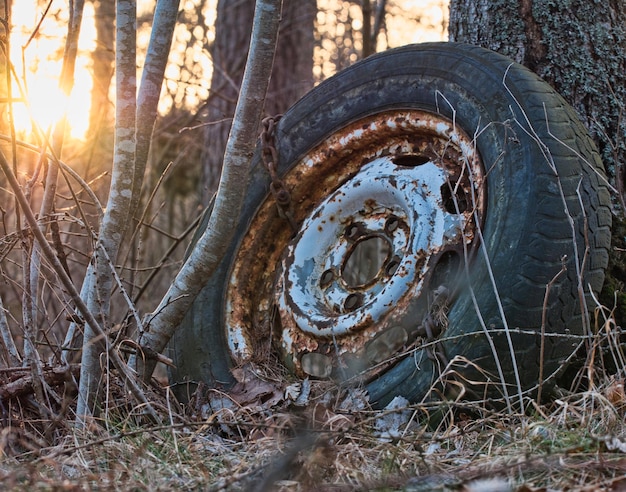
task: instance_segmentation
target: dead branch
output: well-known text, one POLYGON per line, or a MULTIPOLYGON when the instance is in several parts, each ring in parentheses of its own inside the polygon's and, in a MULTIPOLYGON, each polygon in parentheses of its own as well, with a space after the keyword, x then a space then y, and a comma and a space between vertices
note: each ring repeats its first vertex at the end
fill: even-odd
MULTIPOLYGON (((42 367, 42 376, 45 384, 50 387, 58 386, 66 382, 72 381, 72 377, 77 377, 80 369, 80 364, 73 364, 69 365, 61 365, 53 367, 42 367)), ((5 401, 30 394, 34 392, 33 377, 30 373, 17 379, 4 384, 0 386, 0 401, 5 401)))

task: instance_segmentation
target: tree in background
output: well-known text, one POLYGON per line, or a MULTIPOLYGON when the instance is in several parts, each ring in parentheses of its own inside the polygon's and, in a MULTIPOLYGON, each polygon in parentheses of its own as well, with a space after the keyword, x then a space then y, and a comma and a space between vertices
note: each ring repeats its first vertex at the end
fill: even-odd
MULTIPOLYGON (((425 24, 419 13, 422 7, 413 7, 409 10, 399 2, 384 0, 369 0, 364 2, 315 0, 285 0, 274 67, 265 109, 267 115, 281 114, 313 87, 313 82, 318 82, 371 54, 399 43, 396 33, 389 33, 388 23, 394 28, 401 18, 405 24, 407 39, 415 41, 414 34, 423 28, 441 32, 445 30, 446 15, 442 15, 440 26, 425 24)), ((222 151, 228 134, 247 50, 254 1, 219 0, 215 25, 215 37, 209 47, 213 66, 209 97, 200 113, 200 118, 204 123, 204 146, 202 154, 203 171, 201 199, 205 205, 209 202, 216 185, 221 167, 222 151)))
MULTIPOLYGON (((206 104, 204 139, 205 143, 202 154, 202 202, 207 205, 217 185, 222 165, 223 152, 231 125, 249 46, 255 0, 218 0, 215 29, 215 38, 210 47, 213 69, 210 94, 206 104)), ((265 110, 268 115, 275 115, 283 112, 312 87, 314 41, 313 36, 316 7, 314 0, 299 1, 295 0, 284 0, 278 45, 265 110)))
POLYGON ((104 0, 92 0, 96 32, 96 46, 92 53, 93 75, 93 88, 91 94, 91 104, 89 122, 88 135, 96 141, 111 133, 113 105, 109 95, 111 83, 113 77, 115 50, 114 44, 115 34, 115 3, 104 0))
POLYGON ((624 327, 626 308, 626 296, 622 293, 626 281, 625 232, 624 220, 626 191, 626 77, 626 4, 622 1, 592 2, 585 0, 573 0, 557 2, 549 0, 450 0, 450 40, 478 45, 500 52, 527 66, 548 82, 574 107, 593 137, 603 158, 614 192, 617 218, 622 220, 613 226, 613 248, 602 300, 608 308, 614 305, 614 296, 618 296, 617 323, 624 327))

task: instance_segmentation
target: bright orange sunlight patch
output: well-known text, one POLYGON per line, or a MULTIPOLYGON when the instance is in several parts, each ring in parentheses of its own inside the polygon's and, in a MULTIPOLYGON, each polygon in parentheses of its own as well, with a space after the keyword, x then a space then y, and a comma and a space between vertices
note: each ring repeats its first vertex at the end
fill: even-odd
POLYGON ((12 88, 14 98, 20 98, 20 86, 24 92, 29 105, 19 102, 14 104, 14 119, 17 132, 31 132, 31 120, 44 131, 56 123, 67 113, 70 135, 74 138, 84 138, 88 127, 92 82, 90 54, 94 47, 95 39, 94 12, 91 4, 86 2, 79 40, 79 49, 74 76, 75 81, 69 98, 59 89, 59 77, 61 73, 65 40, 67 33, 67 8, 65 4, 56 7, 54 3, 41 22, 46 6, 39 6, 37 0, 21 0, 13 4, 11 18, 12 23, 11 36, 11 61, 14 66, 18 81, 14 81, 12 88))

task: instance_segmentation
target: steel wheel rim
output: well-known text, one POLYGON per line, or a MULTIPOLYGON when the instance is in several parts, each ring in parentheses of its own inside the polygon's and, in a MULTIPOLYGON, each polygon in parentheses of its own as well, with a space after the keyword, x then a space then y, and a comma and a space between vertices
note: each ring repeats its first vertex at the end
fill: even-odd
POLYGON ((269 197, 259 208, 235 255, 225 303, 226 339, 235 364, 278 357, 288 369, 301 377, 344 378, 366 370, 371 378, 384 369, 383 361, 397 356, 418 336, 415 318, 426 314, 435 290, 446 286, 434 280, 433 270, 444 255, 453 252, 461 259, 474 242, 475 230, 484 212, 485 195, 483 169, 472 139, 451 121, 439 115, 417 110, 394 110, 368 116, 337 131, 293 165, 281 180, 292 193, 293 214, 299 229, 294 238, 285 221, 276 215, 276 206, 269 197), (350 265, 368 243, 383 252, 374 255, 373 265, 363 275, 350 265))

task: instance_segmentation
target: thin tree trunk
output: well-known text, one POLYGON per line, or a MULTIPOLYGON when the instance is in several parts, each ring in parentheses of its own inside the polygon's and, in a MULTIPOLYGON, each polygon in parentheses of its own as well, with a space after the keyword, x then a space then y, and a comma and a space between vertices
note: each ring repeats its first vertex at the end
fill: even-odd
MULTIPOLYGON (((136 5, 134 0, 117 0, 116 16, 116 118, 114 160, 111 184, 107 206, 98 237, 93 260, 94 266, 93 270, 86 280, 89 284, 86 301, 89 309, 95 316, 106 333, 108 329, 110 301, 113 284, 113 273, 108 258, 115 259, 125 232, 131 207, 132 192, 135 168, 136 76, 136 5)), ((106 341, 101 339, 96 328, 86 323, 84 329, 77 411, 77 417, 82 420, 86 417, 96 415, 103 367, 107 363, 100 358, 106 351, 106 341)))
POLYGON ((180 0, 158 0, 155 11, 151 35, 142 74, 137 103, 137 141, 135 171, 132 191, 133 197, 130 212, 131 220, 137 211, 147 162, 155 124, 163 79, 168 60, 168 54, 170 50, 177 19, 180 0))
POLYGON ((146 330, 140 334, 138 341, 144 352, 140 355, 131 358, 130 364, 145 381, 150 378, 157 361, 151 355, 162 351, 207 279, 214 271, 229 244, 239 216, 248 181, 249 169, 258 135, 276 47, 282 0, 257 0, 248 59, 231 131, 227 144, 224 159, 224 165, 214 207, 206 230, 146 325, 146 330))
MULTIPOLYGON (((67 118, 64 114, 60 121, 56 122, 51 142, 46 142, 51 146, 51 150, 57 159, 47 160, 44 190, 39 212, 39 228, 45 235, 54 210, 59 173, 58 160, 62 158, 62 152, 67 124, 67 118)), ((72 4, 68 26, 68 32, 65 44, 63 63, 59 81, 59 87, 68 98, 74 86, 74 74, 84 7, 84 0, 75 0, 72 4)), ((28 285, 29 289, 25 289, 30 298, 28 304, 31 312, 25 314, 26 318, 25 327, 31 330, 36 338, 35 328, 37 324, 37 307, 41 262, 41 252, 39 244, 34 242, 29 263, 29 280, 28 285)), ((41 160, 46 158, 42 155, 41 160)))
MULTIPOLYGON (((40 336, 38 328, 38 307, 40 276, 42 255, 41 246, 38 242, 34 242, 31 251, 31 256, 25 263, 25 282, 23 310, 24 336, 24 363, 30 366, 32 374, 34 393, 44 409, 43 370, 42 362, 37 347, 37 342, 40 336)), ((84 0, 75 0, 72 4, 68 26, 68 32, 65 44, 63 63, 59 81, 59 85, 64 94, 69 97, 74 84, 74 73, 84 6, 84 0)), ((47 161, 44 191, 38 217, 38 226, 43 236, 48 231, 51 218, 53 213, 59 174, 58 160, 47 161)), ((56 123, 51 144, 53 153, 60 159, 63 145, 67 121, 65 115, 56 123)))
MULTIPOLYGON (((137 98, 136 137, 133 179, 125 184, 133 195, 127 212, 130 223, 138 207, 145 169, 150 147, 150 143, 156 118, 161 86, 176 23, 180 0, 158 0, 155 11, 151 35, 137 98)), ((72 323, 68 329, 63 345, 63 361, 71 361, 71 349, 75 348, 78 337, 76 323, 72 323)), ((81 290, 81 298, 86 299, 92 287, 92 282, 95 276, 93 261, 89 266, 81 290)))
POLYGON ((115 17, 115 2, 108 0, 92 0, 95 12, 96 46, 92 54, 93 70, 93 87, 91 95, 91 103, 88 135, 98 139, 101 131, 106 130, 103 126, 108 124, 113 106, 109 98, 109 92, 113 74, 115 56, 114 51, 115 17))
POLYGON ((0 298, 0 335, 5 353, 5 359, 7 367, 19 367, 21 364, 21 358, 14 341, 6 315, 7 310, 4 307, 1 295, 0 298))
POLYGON ((113 103, 110 97, 110 89, 114 71, 115 49, 115 0, 91 0, 94 8, 94 19, 96 31, 96 46, 91 55, 93 70, 93 87, 91 93, 91 101, 87 134, 90 146, 88 159, 83 174, 87 180, 92 176, 101 172, 102 163, 110 163, 113 135, 113 103))

